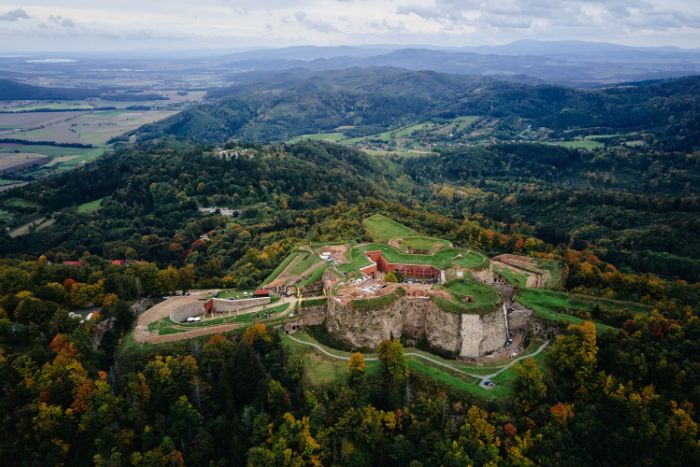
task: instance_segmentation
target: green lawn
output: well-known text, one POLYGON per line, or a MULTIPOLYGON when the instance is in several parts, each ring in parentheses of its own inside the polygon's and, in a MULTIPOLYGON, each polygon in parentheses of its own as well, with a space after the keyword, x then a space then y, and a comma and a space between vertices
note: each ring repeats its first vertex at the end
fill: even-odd
MULTIPOLYGON (((592 312, 597 304, 601 310, 607 310, 611 311, 620 310, 626 311, 634 314, 649 311, 651 307, 638 303, 614 300, 542 289, 522 288, 517 291, 516 300, 531 309, 539 316, 547 320, 556 321, 564 320, 577 325, 585 320, 567 313, 567 311, 579 311, 592 312)), ((600 323, 595 323, 599 330, 614 329, 613 327, 600 323)))
POLYGON ((519 273, 512 270, 508 268, 494 266, 493 270, 504 278, 509 284, 519 287, 525 287, 527 283, 527 274, 523 273, 519 273))
MULTIPOLYGON (((456 298, 455 307, 449 307, 450 309, 445 311, 458 312, 485 313, 493 311, 498 308, 501 302, 500 296, 494 288, 470 279, 458 279, 446 283, 443 287, 447 290, 456 298), (472 297, 472 302, 464 302, 463 299, 468 296, 472 297)), ((444 302, 436 300, 437 306, 444 305, 444 302)))
POLYGON ((13 180, 0 178, 0 186, 8 185, 19 182, 19 180, 13 180))
POLYGON ((412 236, 417 234, 411 229, 381 214, 375 214, 363 220, 363 224, 371 237, 376 241, 381 242, 385 242, 393 238, 412 236))
POLYGON ((221 290, 216 296, 216 298, 220 298, 224 299, 231 298, 238 299, 247 298, 251 298, 254 292, 255 291, 249 290, 246 291, 242 290, 221 290))
POLYGON ((288 271, 289 274, 296 275, 302 274, 314 265, 322 261, 319 256, 313 253, 306 251, 299 251, 297 254, 297 258, 291 266, 288 271))
POLYGON ((412 236, 408 237, 402 238, 400 242, 401 250, 403 253, 409 250, 420 250, 431 251, 435 247, 449 247, 450 243, 446 240, 424 236, 412 236))
POLYGON ((298 284, 302 287, 312 285, 321 280, 324 272, 329 265, 325 264, 317 268, 305 279, 298 284))

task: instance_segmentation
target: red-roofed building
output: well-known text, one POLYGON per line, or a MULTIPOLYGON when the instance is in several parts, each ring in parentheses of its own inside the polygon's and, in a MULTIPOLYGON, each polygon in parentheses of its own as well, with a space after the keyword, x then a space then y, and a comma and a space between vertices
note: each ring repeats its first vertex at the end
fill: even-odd
POLYGON ((78 267, 81 266, 81 261, 63 261, 62 264, 68 266, 78 267))
POLYGON ((254 291, 253 297, 269 297, 271 293, 270 290, 264 289, 258 289, 254 291))
POLYGON ((122 260, 115 259, 111 260, 111 264, 117 266, 122 266, 126 265, 126 260, 122 260))

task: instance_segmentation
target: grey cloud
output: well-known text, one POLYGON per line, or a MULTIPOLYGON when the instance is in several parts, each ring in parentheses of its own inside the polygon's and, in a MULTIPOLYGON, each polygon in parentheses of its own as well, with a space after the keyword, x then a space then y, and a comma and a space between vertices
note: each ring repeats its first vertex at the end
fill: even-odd
POLYGON ((17 9, 13 10, 1 15, 0 16, 0 21, 16 22, 21 19, 29 19, 30 17, 28 13, 22 8, 17 9))
POLYGON ((297 11, 295 15, 298 22, 308 29, 317 31, 325 33, 329 33, 338 32, 337 28, 330 24, 322 21, 310 19, 305 13, 301 11, 297 11))
POLYGON ((58 25, 64 27, 70 28, 74 28, 75 24, 71 19, 63 17, 59 15, 51 15, 50 17, 49 15, 49 20, 58 25))

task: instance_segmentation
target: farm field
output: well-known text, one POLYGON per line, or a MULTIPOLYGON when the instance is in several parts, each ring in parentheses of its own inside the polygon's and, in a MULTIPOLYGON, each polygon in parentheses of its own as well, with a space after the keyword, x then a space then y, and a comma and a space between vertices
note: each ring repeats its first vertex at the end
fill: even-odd
POLYGON ((76 111, 74 112, 40 112, 18 113, 0 113, 0 137, 5 138, 23 138, 22 133, 40 127, 46 127, 66 122, 72 121, 78 117, 87 114, 87 112, 76 111))
POLYGON ((0 131, 0 137, 15 138, 31 141, 53 141, 61 143, 91 144, 96 146, 105 144, 112 138, 137 128, 142 125, 160 120, 174 114, 174 111, 141 111, 119 110, 107 110, 90 112, 37 112, 22 114, 0 114, 0 127, 12 126, 18 117, 31 117, 24 126, 14 126, 22 130, 0 131))
POLYGON ((598 141, 592 140, 570 140, 566 141, 555 141, 547 142, 546 144, 561 146, 568 148, 575 149, 593 150, 604 146, 604 144, 598 141))
POLYGON ((0 173, 9 173, 19 171, 29 167, 33 167, 44 164, 49 161, 48 156, 42 154, 26 152, 14 153, 4 153, 0 152, 0 173))
MULTIPOLYGON (((92 145, 92 148, 66 147, 36 144, 0 143, 0 160, 7 159, 6 154, 18 152, 36 154, 34 157, 50 157, 41 167, 29 167, 23 171, 37 177, 56 171, 68 170, 97 158, 105 152, 109 140, 146 124, 161 120, 177 112, 173 110, 122 110, 7 113, 0 113, 0 138, 40 142, 49 141, 60 143, 92 145)), ((0 161, 0 172, 4 164, 0 161)))
POLYGON ((393 238, 411 236, 415 236, 416 232, 409 228, 381 214, 376 214, 363 220, 363 225, 373 240, 380 242, 385 242, 393 238))

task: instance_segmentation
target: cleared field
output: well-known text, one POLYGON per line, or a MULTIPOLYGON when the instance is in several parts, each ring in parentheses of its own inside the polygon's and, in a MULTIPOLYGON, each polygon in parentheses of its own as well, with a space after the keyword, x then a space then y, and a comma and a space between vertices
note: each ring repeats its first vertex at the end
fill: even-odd
POLYGON ((366 229, 374 241, 385 242, 392 238, 412 236, 416 236, 416 232, 409 228, 381 214, 376 214, 363 220, 363 224, 366 229))
POLYGON ((561 146, 568 148, 577 149, 591 150, 599 148, 604 146, 604 144, 598 141, 592 140, 569 140, 567 141, 557 141, 547 142, 547 144, 561 146))
POLYGON ((38 128, 34 127, 12 132, 12 137, 32 141, 53 141, 63 143, 70 143, 91 144, 97 146, 103 145, 112 138, 137 128, 142 125, 160 120, 174 114, 174 111, 146 111, 109 110, 80 113, 66 112, 40 112, 24 114, 0 114, 0 122, 4 116, 16 117, 28 115, 50 115, 51 119, 42 123, 38 128), (63 118, 57 119, 57 115, 63 118))
POLYGON ((0 178, 0 186, 10 185, 14 184, 18 182, 17 180, 13 180, 9 179, 0 178))
POLYGON ((40 230, 44 228, 48 227, 54 224, 54 219, 48 218, 41 218, 34 221, 25 224, 7 233, 11 238, 15 238, 29 233, 33 230, 40 230))
POLYGON ((45 127, 62 123, 62 122, 71 121, 78 117, 88 112, 75 111, 77 112, 40 112, 18 113, 0 113, 0 136, 7 138, 14 137, 23 138, 22 133, 24 131, 45 127))
POLYGON ((48 156, 42 154, 23 152, 19 153, 0 153, 0 173, 8 173, 22 170, 25 168, 41 165, 49 161, 48 156))
POLYGON ((89 214, 98 211, 102 204, 104 200, 109 197, 106 197, 98 199, 79 205, 77 208, 77 212, 81 214, 89 214))
POLYGON ((291 143, 295 143, 301 141, 307 140, 318 141, 323 141, 338 142, 345 139, 345 135, 340 132, 333 132, 331 133, 318 133, 306 134, 295 137, 288 141, 291 143))

